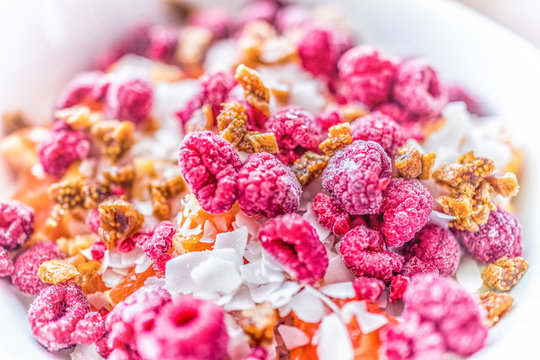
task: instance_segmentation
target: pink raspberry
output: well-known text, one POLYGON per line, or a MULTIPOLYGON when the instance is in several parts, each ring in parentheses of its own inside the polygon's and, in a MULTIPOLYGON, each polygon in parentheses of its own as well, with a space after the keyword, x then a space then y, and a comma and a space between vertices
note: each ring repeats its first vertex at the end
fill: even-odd
POLYGON ((382 236, 378 231, 370 229, 364 226, 359 226, 346 233, 339 244, 339 250, 346 266, 357 276, 362 276, 375 278, 384 281, 390 280, 393 275, 400 272, 404 261, 403 256, 386 250, 382 236))
POLYGON ((165 263, 173 257, 168 253, 172 246, 172 240, 177 230, 171 222, 167 221, 163 221, 155 227, 152 237, 143 242, 141 246, 149 258, 154 261, 154 268, 158 274, 165 274, 165 263))
POLYGON ((258 239, 265 250, 269 252, 272 256, 292 273, 298 280, 303 281, 309 284, 313 284, 324 277, 328 264, 328 258, 325 247, 320 240, 315 230, 306 219, 297 214, 286 214, 271 220, 261 227, 258 234, 258 239))
POLYGON ((396 102, 403 106, 407 112, 415 115, 429 118, 433 118, 439 115, 444 107, 448 102, 448 94, 446 89, 441 83, 435 70, 423 61, 419 59, 413 59, 402 62, 397 68, 396 83, 393 89, 393 96, 396 102))
POLYGON ((390 158, 394 157, 398 148, 402 146, 406 141, 405 134, 400 125, 394 121, 391 117, 379 112, 373 112, 352 122, 351 129, 351 134, 354 140, 374 141, 382 146, 390 158))
POLYGON ((186 296, 177 298, 163 306, 155 320, 153 328, 149 331, 140 333, 137 338, 137 348, 142 358, 149 359, 175 360, 180 359, 205 360, 220 360, 226 358, 227 352, 228 334, 226 329, 223 309, 210 301, 186 296))
POLYGON ((61 109, 68 108, 87 101, 99 101, 103 100, 108 90, 110 83, 105 80, 104 72, 98 71, 90 71, 78 74, 63 90, 58 97, 56 104, 57 109, 61 109))
POLYGON ((338 111, 334 109, 330 110, 328 110, 322 113, 316 117, 316 121, 318 122, 322 129, 322 130, 326 132, 330 127, 338 124, 341 123, 341 119, 338 111))
POLYGON ((274 133, 279 146, 280 151, 277 158, 287 165, 290 165, 304 153, 307 149, 317 149, 322 137, 322 130, 312 114, 302 108, 294 106, 289 106, 279 110, 267 120, 265 125, 267 130, 274 133))
POLYGON ((388 101, 395 76, 396 70, 395 64, 391 60, 381 57, 378 50, 374 48, 366 46, 357 46, 347 51, 339 60, 338 67, 340 76, 347 86, 351 100, 359 101, 371 108, 377 105, 388 101))
POLYGON ((383 201, 383 192, 390 182, 391 168, 391 161, 381 146, 374 142, 357 140, 333 156, 322 175, 322 185, 347 212, 354 215, 377 214, 383 201))
POLYGON ((410 115, 402 106, 396 103, 390 102, 385 102, 375 107, 373 110, 374 111, 385 114, 400 124, 408 123, 415 120, 410 115))
POLYGON ((91 209, 88 213, 85 219, 85 222, 89 229, 93 232, 97 234, 100 224, 99 215, 100 217, 98 209, 91 209))
POLYGON ((448 350, 462 356, 467 356, 471 355, 483 347, 488 331, 478 305, 474 298, 453 279, 448 277, 442 277, 432 274, 417 275, 412 279, 404 297, 405 307, 405 312, 418 314, 422 320, 432 321, 440 332, 448 350))
POLYGON ((282 33, 290 29, 291 29, 308 24, 311 20, 311 16, 309 10, 302 6, 291 5, 289 6, 285 6, 279 9, 276 15, 275 22, 276 28, 282 33))
POLYGON ((483 111, 482 106, 474 95, 470 94, 469 92, 459 85, 455 84, 447 86, 449 102, 464 102, 466 106, 469 113, 476 115, 482 115, 483 111))
POLYGON ((14 265, 9 256, 7 252, 4 248, 0 247, 0 277, 6 277, 11 275, 14 269, 14 265))
POLYGON ((73 130, 63 123, 59 122, 53 128, 49 137, 39 145, 38 153, 40 162, 45 173, 57 177, 62 176, 72 163, 78 160, 87 158, 90 152, 91 142, 88 134, 82 131, 73 130))
POLYGON ((500 209, 490 213, 487 223, 480 226, 479 231, 475 232, 463 231, 457 231, 458 238, 463 246, 474 259, 485 264, 491 263, 503 256, 514 257, 521 256, 522 252, 521 237, 521 227, 517 219, 509 212, 500 209))
POLYGON ((15 259, 13 272, 11 276, 12 283, 23 293, 33 295, 38 294, 40 290, 48 286, 41 281, 38 275, 38 269, 43 262, 61 257, 60 251, 55 243, 48 241, 35 244, 25 251, 18 255, 15 259))
POLYGON ((390 302, 395 303, 400 300, 402 300, 404 294, 408 286, 410 280, 409 277, 401 275, 397 275, 392 277, 389 290, 389 298, 390 302))
POLYGON ((267 153, 258 153, 251 155, 238 173, 238 203, 243 212, 249 216, 268 218, 272 218, 280 215, 297 211, 299 206, 302 190, 300 184, 291 170, 277 159, 274 155, 267 153))
POLYGON ((418 257, 414 256, 407 259, 402 269, 402 275, 406 276, 411 277, 418 274, 427 273, 439 274, 439 270, 434 263, 422 260, 418 257))
POLYGON ((134 249, 136 244, 132 236, 129 237, 124 239, 123 239, 118 242, 116 246, 118 251, 121 253, 126 253, 130 252, 134 249))
POLYGON ((111 99, 109 101, 107 112, 110 116, 119 119, 119 120, 130 121, 136 124, 142 123, 149 116, 153 101, 153 91, 151 85, 146 81, 142 79, 130 79, 118 85, 116 93, 111 95, 111 99))
POLYGON ((228 12, 222 9, 212 8, 207 9, 196 10, 189 18, 187 24, 191 26, 195 26, 208 29, 212 34, 214 39, 219 39, 226 38, 228 35, 232 26, 232 20, 228 12))
POLYGON ((459 244, 453 234, 448 230, 433 224, 428 224, 416 234, 414 239, 406 245, 404 250, 408 259, 417 258, 423 262, 428 263, 437 269, 439 274, 445 276, 451 276, 455 274, 459 265, 461 253, 459 244))
POLYGON ((94 343, 105 335, 106 331, 105 323, 101 315, 97 312, 88 312, 82 319, 78 321, 74 331, 72 335, 72 339, 74 343, 81 344, 90 344, 94 343))
POLYGON ((180 145, 178 159, 181 174, 199 202, 201 207, 206 211, 215 214, 223 213, 231 208, 237 198, 238 172, 242 164, 237 153, 231 144, 219 136, 209 131, 193 132, 187 135, 180 145))
POLYGON ((0 202, 0 246, 8 250, 14 250, 20 247, 32 234, 34 230, 34 209, 31 207, 18 201, 4 201, 0 202))
POLYGON ((433 204, 433 198, 425 186, 416 179, 411 179, 393 178, 384 193, 384 197, 381 210, 384 214, 383 218, 384 224, 381 230, 386 240, 387 246, 399 247, 412 239, 417 231, 418 231, 428 222, 433 204))
POLYGON ((99 260, 103 259, 106 249, 107 251, 107 246, 101 241, 98 240, 93 243, 90 248, 91 255, 93 260, 99 260))
POLYGON ((445 347, 444 340, 434 324, 432 322, 421 319, 421 317, 414 313, 407 313, 403 321, 397 325, 383 329, 380 334, 381 342, 381 351, 388 360, 428 360, 443 359, 445 352, 445 347))
MULTIPOLYGON (((228 97, 226 102, 236 102, 243 106, 246 111, 247 119, 246 127, 250 131, 264 131, 266 122, 269 117, 261 111, 251 105, 245 100, 245 96, 243 90, 240 92, 236 91, 236 86, 230 93, 228 97)), ((237 87, 241 88, 238 84, 237 87)))
POLYGON ((251 353, 248 357, 243 359, 244 360, 268 360, 269 356, 268 357, 268 353, 264 347, 259 346, 259 347, 254 348, 251 353))
POLYGON ((380 280, 373 278, 365 277, 361 276, 354 280, 353 285, 356 295, 359 300, 365 300, 373 303, 377 301, 381 295, 385 288, 385 284, 380 280))
POLYGON ((34 337, 44 346, 51 351, 55 351, 73 346, 76 343, 72 336, 76 330, 78 324, 85 316, 90 311, 90 307, 86 298, 78 285, 72 283, 49 286, 41 291, 38 296, 30 306, 28 314, 30 324, 34 337))
POLYGON ((341 207, 336 201, 329 196, 323 193, 319 193, 313 198, 312 208, 316 215, 319 223, 326 228, 332 231, 337 236, 343 235, 349 231, 352 227, 351 220, 349 214, 344 210, 341 207))
POLYGON ((174 58, 177 45, 179 40, 180 31, 177 27, 159 25, 155 25, 149 28, 149 34, 150 42, 146 51, 145 55, 152 60, 168 63, 172 62, 174 58))
POLYGON ((278 5, 276 1, 272 0, 255 0, 250 2, 245 6, 241 10, 237 19, 239 19, 238 23, 238 27, 241 28, 245 25, 251 22, 256 21, 264 21, 269 23, 273 23, 276 14, 278 9, 278 5))

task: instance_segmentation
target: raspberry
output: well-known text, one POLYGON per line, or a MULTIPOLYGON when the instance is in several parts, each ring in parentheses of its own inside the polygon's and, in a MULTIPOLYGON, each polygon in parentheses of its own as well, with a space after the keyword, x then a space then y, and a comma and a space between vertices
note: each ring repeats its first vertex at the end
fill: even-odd
POLYGON ((351 125, 351 134, 354 140, 374 141, 381 145, 391 159, 394 157, 398 148, 404 144, 406 140, 404 132, 399 124, 396 123, 391 117, 379 112, 373 112, 354 121, 351 125))
POLYGON ((371 108, 377 105, 388 101, 392 85, 395 77, 396 69, 395 65, 391 60, 381 57, 378 50, 374 48, 366 46, 358 46, 348 50, 338 61, 339 74, 341 78, 347 86, 351 100, 359 101, 371 108))
POLYGON ((137 340, 137 348, 142 358, 151 359, 173 360, 178 359, 207 360, 217 360, 224 359, 227 354, 228 333, 225 325, 223 309, 210 301, 185 296, 178 298, 164 305, 156 319, 153 328, 149 331, 139 333, 137 340))
POLYGON ((439 115, 444 107, 448 102, 448 94, 446 89, 441 83, 438 78, 437 72, 430 66, 420 59, 413 59, 402 62, 397 68, 396 83, 393 89, 393 96, 396 102, 403 106, 406 111, 417 116, 429 118, 433 118, 439 115))
POLYGON ((14 269, 14 267, 13 263, 9 257, 7 252, 4 248, 0 247, 0 277, 4 277, 9 276, 11 275, 14 269))
POLYGON ((264 347, 259 347, 261 346, 254 348, 248 357, 242 359, 245 360, 267 360, 268 358, 268 353, 264 347))
POLYGON ((279 146, 280 152, 276 157, 287 165, 291 165, 301 154, 310 149, 317 149, 318 144, 322 139, 322 130, 312 114, 302 108, 293 106, 289 106, 279 110, 267 120, 265 125, 267 130, 274 133, 279 146))
POLYGON ((101 241, 96 241, 91 245, 90 252, 91 250, 91 255, 93 260, 99 260, 103 259, 106 249, 107 251, 107 246, 101 241))
POLYGON ((433 224, 428 224, 416 234, 414 239, 410 242, 406 244, 405 251, 407 259, 417 258, 423 262, 427 263, 437 269, 439 274, 445 276, 451 276, 455 274, 459 265, 461 253, 459 244, 452 233, 448 230, 433 224))
POLYGON ((34 295, 47 286, 39 279, 38 272, 39 267, 43 262, 61 257, 57 244, 48 241, 38 243, 27 249, 16 257, 14 263, 14 269, 11 278, 12 282, 22 293, 34 295))
POLYGON ((390 302, 395 303, 403 298, 403 296, 406 290, 410 280, 409 277, 401 275, 393 276, 390 284, 389 297, 390 302))
POLYGON ((455 84, 447 86, 449 102, 464 102, 469 113, 476 115, 482 115, 483 113, 482 105, 478 101, 475 96, 471 94, 462 87, 455 84))
POLYGON ((272 24, 278 8, 276 1, 272 0, 256 0, 249 3, 243 7, 238 17, 239 21, 238 27, 241 28, 247 24, 254 21, 264 21, 272 24))
POLYGON ((444 340, 447 349, 461 356, 469 356, 483 347, 488 331, 478 305, 474 298, 453 279, 430 274, 417 275, 412 279, 404 297, 405 307, 405 312, 418 314, 422 320, 432 321, 440 332, 444 340))
POLYGON ((75 330, 72 335, 72 339, 75 343, 82 344, 90 344, 94 343, 105 335, 106 331, 105 323, 102 317, 99 313, 95 312, 89 312, 85 314, 84 318, 78 321, 75 330))
POLYGON ((272 218, 280 215, 297 211, 299 206, 302 190, 298 181, 290 169, 281 163, 274 155, 267 153, 257 153, 250 156, 238 174, 238 202, 242 210, 247 216, 251 216, 272 218))
POLYGON ((116 244, 117 250, 121 253, 126 253, 130 252, 134 249, 136 244, 132 236, 129 237, 121 240, 116 244))
POLYGON ((52 130, 50 136, 39 145, 38 155, 41 164, 45 173, 57 177, 62 176, 71 164, 78 160, 87 158, 90 152, 91 143, 88 134, 82 131, 73 130, 59 121, 52 130))
POLYGON ((326 228, 332 231, 336 235, 343 235, 351 229, 351 220, 349 214, 341 208, 339 204, 329 196, 323 193, 319 193, 313 198, 312 208, 316 215, 318 222, 326 228))
POLYGON ((385 288, 385 285, 382 281, 375 278, 363 277, 359 277, 353 281, 353 285, 356 295, 359 300, 365 300, 371 302, 376 302, 379 298, 385 288))
POLYGON ((176 232, 176 229, 172 223, 168 221, 163 221, 155 227, 152 237, 143 242, 141 246, 149 258, 154 261, 154 269, 160 274, 165 274, 165 265, 167 261, 171 259, 171 255, 167 253, 172 247, 172 240, 176 232))
POLYGON ((179 39, 180 30, 174 27, 160 25, 156 25, 149 28, 149 34, 150 42, 147 49, 145 55, 149 58, 153 60, 169 63, 174 59, 175 52, 179 39))
POLYGON ((18 201, 2 201, 0 204, 0 246, 8 250, 14 250, 20 247, 32 234, 34 230, 34 209, 18 201))
MULTIPOLYGON (((78 324, 90 310, 88 302, 78 285, 70 283, 62 285, 53 285, 46 288, 41 291, 38 296, 30 306, 28 314, 30 324, 33 334, 38 341, 50 351, 55 351, 73 346, 75 342, 72 335, 76 329, 78 324)), ((83 324, 80 329, 84 328, 83 324)))
POLYGON ((373 277, 385 281, 391 280, 392 275, 400 272, 404 261, 403 257, 398 254, 386 251, 383 239, 379 232, 360 225, 346 233, 339 244, 339 250, 346 266, 357 276, 373 277))
POLYGON ((376 214, 381 206, 383 199, 383 191, 388 185, 391 172, 391 162, 384 150, 379 144, 369 141, 368 142, 357 140, 333 156, 323 173, 322 185, 345 210, 353 215, 376 214))
POLYGON ((276 15, 275 22, 276 27, 279 31, 283 33, 287 30, 307 24, 311 20, 311 16, 308 10, 304 7, 300 6, 291 5, 289 6, 285 6, 279 9, 276 15))
POLYGON ((93 232, 97 234, 100 225, 99 218, 99 213, 98 209, 91 209, 88 213, 85 219, 85 222, 89 229, 93 232))
POLYGON ((180 145, 179 150, 179 165, 181 174, 188 185, 205 211, 215 214, 223 213, 231 208, 237 197, 238 175, 241 165, 240 158, 230 143, 219 136, 209 131, 189 133, 180 145))
POLYGON ((104 73, 100 71, 90 71, 78 74, 67 86, 61 93, 58 98, 56 104, 57 109, 61 109, 68 108, 87 101, 98 101, 103 100, 107 92, 110 83, 104 80, 104 73))
POLYGON ((126 121, 130 121, 136 124, 143 122, 148 116, 152 106, 153 100, 153 91, 151 85, 146 81, 142 79, 131 79, 119 84, 119 85, 114 98, 109 101, 107 112, 109 115, 119 120, 126 121))
POLYGON ((221 39, 227 37, 232 26, 232 21, 230 17, 228 12, 222 9, 217 9, 211 8, 209 9, 205 9, 199 10, 192 14, 189 18, 187 24, 191 26, 195 26, 205 28, 211 32, 214 39, 221 39))
POLYGON ((316 121, 318 122, 322 129, 322 130, 326 132, 330 127, 338 124, 341 123, 341 119, 338 111, 336 110, 327 110, 316 117, 316 121))
POLYGON ((439 270, 436 265, 431 262, 426 262, 415 256, 407 259, 402 269, 402 275, 406 276, 411 277, 418 274, 424 273, 428 273, 439 274, 439 270))
POLYGON ((328 258, 325 247, 320 240, 315 230, 306 219, 297 214, 287 214, 271 220, 261 227, 258 234, 258 238, 263 248, 267 251, 286 268, 299 280, 311 284, 323 278, 328 266, 328 258))
POLYGON ((463 231, 457 231, 458 238, 463 246, 472 257, 476 260, 486 264, 491 263, 503 256, 514 257, 521 256, 522 251, 521 240, 521 226, 515 217, 509 212, 500 209, 490 213, 487 223, 480 226, 479 231, 475 232, 463 231))
POLYGON ((431 195, 425 186, 416 179, 411 179, 393 178, 385 191, 381 210, 384 214, 383 218, 384 222, 381 230, 386 240, 388 246, 398 247, 404 244, 413 238, 415 233, 421 229, 428 221, 433 205, 433 200, 431 195))

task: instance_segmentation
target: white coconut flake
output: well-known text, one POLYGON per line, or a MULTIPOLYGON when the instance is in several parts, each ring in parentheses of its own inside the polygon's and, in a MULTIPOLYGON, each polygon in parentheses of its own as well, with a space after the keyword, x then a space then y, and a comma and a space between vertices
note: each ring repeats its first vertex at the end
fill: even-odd
POLYGON ((282 338, 285 346, 289 351, 295 348, 309 344, 310 339, 308 335, 296 327, 282 324, 278 327, 278 331, 282 338))
POLYGON ((93 260, 93 258, 91 252, 91 247, 89 247, 89 248, 81 250, 81 254, 88 260, 93 260))
POLYGON ((190 252, 176 257, 166 262, 165 287, 172 295, 181 294, 191 294, 196 288, 196 284, 191 277, 191 272, 200 264, 208 259, 210 255, 211 251, 204 251, 200 252, 190 252))
POLYGON ((380 328, 388 323, 388 319, 384 316, 380 314, 375 314, 367 311, 366 303, 363 301, 352 301, 344 305, 341 311, 343 318, 347 323, 350 322, 353 316, 357 319, 360 328, 364 334, 368 334, 380 328))
POLYGON ((282 284, 277 282, 275 283, 271 283, 259 286, 250 286, 250 294, 253 300, 257 303, 261 303, 269 300, 270 295, 276 291, 280 288, 282 284))
POLYGON ((472 293, 476 293, 478 290, 483 285, 483 281, 481 277, 481 270, 477 263, 473 258, 466 254, 464 254, 461 259, 460 264, 456 273, 456 279, 468 292, 472 293))
POLYGON ((233 231, 221 233, 217 234, 216 239, 214 246, 214 249, 232 248, 235 249, 242 258, 247 244, 248 236, 248 231, 247 227, 241 227, 233 231))
POLYGON ((99 274, 103 274, 107 269, 109 266, 109 250, 105 250, 104 255, 102 259, 102 262, 101 267, 99 271, 99 274))
POLYGON ((147 278, 144 283, 145 286, 156 285, 163 288, 164 286, 165 288, 165 279, 163 278, 158 278, 157 276, 153 276, 147 278))
POLYGON ((355 278, 351 271, 347 268, 339 254, 333 252, 329 252, 329 265, 326 271, 324 279, 324 283, 327 284, 346 282, 353 281, 355 278))
POLYGON ((96 344, 87 345, 81 344, 77 344, 75 347, 74 351, 70 354, 71 358, 71 360, 105 360, 104 358, 100 356, 95 345, 96 344))
POLYGON ((280 287, 268 296, 267 300, 276 308, 281 307, 289 303, 292 298, 302 287, 297 283, 292 281, 288 281, 283 283, 280 287))
POLYGON ((127 253, 125 253, 121 254, 121 265, 125 267, 129 267, 133 266, 138 263, 142 263, 144 260, 145 253, 140 248, 136 246, 133 250, 127 253))
POLYGON ((249 242, 244 253, 244 257, 245 257, 247 261, 251 262, 259 260, 261 256, 262 247, 258 241, 252 241, 250 242, 249 242))
POLYGON ((203 235, 199 242, 204 243, 214 243, 217 233, 217 231, 210 221, 206 221, 204 225, 203 235))
POLYGON ((322 241, 328 237, 330 235, 331 231, 327 229, 320 224, 317 219, 317 217, 312 208, 311 203, 307 204, 307 209, 303 216, 313 227, 316 231, 319 238, 322 241))
POLYGON ((347 328, 336 314, 331 314, 324 317, 313 340, 316 341, 317 349, 317 353, 319 360, 352 360, 354 357, 354 351, 347 328))
POLYGON ((236 216, 233 225, 237 228, 244 226, 246 227, 250 236, 255 237, 256 237, 258 231, 261 225, 260 222, 255 219, 249 217, 244 214, 240 211, 236 216))
POLYGON ((105 284, 108 288, 112 288, 114 287, 123 280, 126 274, 123 274, 119 273, 112 269, 107 269, 102 275, 102 279, 105 284))
POLYGON ((232 360, 238 360, 247 358, 251 352, 251 349, 249 345, 249 339, 247 335, 244 331, 238 324, 234 318, 227 313, 225 316, 225 322, 227 330, 229 336, 229 340, 227 345, 227 349, 228 355, 232 360))
POLYGON ((146 271, 154 262, 148 257, 145 253, 143 258, 142 256, 143 261, 141 263, 137 263, 135 267, 135 273, 142 273, 146 271))
POLYGON ((87 295, 87 299, 90 305, 97 309, 106 308, 110 305, 110 304, 106 296, 101 292, 94 292, 96 293, 89 294, 87 295))
POLYGON ((320 299, 312 293, 308 292, 310 291, 303 290, 292 298, 289 304, 290 307, 294 312, 296 316, 303 321, 311 323, 315 323, 320 321, 325 315, 326 311, 324 305, 320 299))
POLYGON ((352 282, 342 282, 340 283, 336 283, 324 286, 319 289, 320 292, 330 297, 334 298, 343 299, 347 299, 355 297, 355 291, 352 282))
POLYGON ((447 229, 450 221, 455 219, 455 216, 452 216, 436 210, 434 210, 430 213, 429 220, 430 222, 439 226, 447 229))
POLYGON ((222 259, 218 257, 211 257, 208 260, 201 263, 191 272, 191 276, 196 285, 200 288, 208 291, 212 291, 225 294, 235 291, 240 285, 242 281, 234 263, 222 259))
POLYGON ((252 308, 255 304, 250 294, 250 289, 246 285, 242 285, 234 294, 230 300, 226 303, 225 303, 224 307, 226 311, 241 310, 252 308))

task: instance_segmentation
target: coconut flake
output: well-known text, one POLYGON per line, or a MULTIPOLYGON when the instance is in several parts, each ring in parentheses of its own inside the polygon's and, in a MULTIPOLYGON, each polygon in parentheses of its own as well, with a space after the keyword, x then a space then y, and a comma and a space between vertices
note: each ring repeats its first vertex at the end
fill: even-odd
POLYGON ((292 298, 289 304, 291 309, 299 319, 306 322, 313 323, 319 322, 325 315, 325 308, 322 302, 319 298, 309 291, 303 290, 292 298))
POLYGON ((239 228, 243 226, 247 227, 248 232, 250 236, 255 237, 256 237, 258 231, 261 225, 260 222, 253 218, 247 216, 240 211, 237 214, 233 223, 233 226, 236 226, 236 228, 239 228))
POLYGON ((107 298, 103 293, 104 292, 97 292, 93 293, 86 296, 89 303, 91 305, 98 310, 102 308, 108 308, 110 304, 107 298))
POLYGON ((106 360, 100 356, 95 345, 95 344, 88 345, 82 344, 76 344, 74 351, 70 355, 72 360, 106 360))
POLYGON ((221 233, 217 234, 214 249, 232 248, 236 250, 240 257, 243 257, 247 243, 248 237, 248 231, 247 227, 241 227, 233 231, 221 233))
POLYGON ((339 283, 336 283, 324 286, 319 289, 320 292, 328 296, 333 298, 344 299, 354 298, 356 296, 354 288, 352 282, 343 282, 339 283))
POLYGON ((299 291, 301 287, 298 283, 292 281, 288 281, 283 283, 278 289, 268 296, 267 301, 271 302, 274 307, 277 308, 281 307, 289 303, 293 296, 299 291))
POLYGON ((337 359, 342 360, 352 360, 354 357, 354 351, 347 328, 336 314, 331 314, 324 317, 314 338, 314 342, 317 346, 317 353, 319 360, 333 360, 337 359))
POLYGON ((250 293, 250 289, 245 285, 241 285, 239 289, 235 292, 231 299, 226 303, 225 303, 224 307, 226 311, 242 310, 254 307, 255 303, 251 297, 250 293))
POLYGON ((225 316, 225 322, 227 330, 229 336, 229 340, 227 345, 227 349, 228 355, 232 360, 238 360, 247 358, 251 352, 251 349, 249 345, 249 339, 247 335, 244 331, 238 324, 231 315, 227 314, 225 316))
POLYGON ((209 258, 211 251, 204 251, 200 252, 190 252, 173 258, 166 263, 165 288, 174 295, 179 294, 191 294, 196 288, 196 284, 191 277, 192 270, 209 258))
POLYGON ((204 243, 214 243, 217 233, 217 231, 210 221, 206 221, 204 225, 203 235, 199 242, 204 243))
POLYGON ((329 252, 329 263, 324 279, 324 283, 327 284, 346 282, 352 282, 355 278, 351 271, 347 268, 342 259, 341 255, 334 252, 329 252))
POLYGON ((215 256, 210 256, 208 260, 203 262, 191 271, 191 276, 196 285, 201 289, 226 294, 235 291, 240 285, 242 281, 235 265, 233 262, 227 261, 215 256))
POLYGON ((142 258, 142 262, 136 264, 135 269, 135 273, 143 273, 154 263, 145 253, 144 256, 140 258, 142 258))
POLYGON ((104 255, 102 259, 101 267, 99 271, 99 274, 103 274, 107 269, 109 266, 109 250, 105 250, 104 255))
POLYGON ((444 228, 448 229, 449 223, 450 221, 455 219, 455 216, 452 216, 436 210, 434 210, 430 213, 429 220, 430 222, 444 228))
POLYGON ((480 287, 484 284, 481 275, 481 270, 477 263, 473 258, 466 254, 462 256, 460 264, 456 273, 456 279, 468 292, 472 293, 476 293, 480 287))
POLYGON ((126 274, 123 274, 119 273, 112 269, 107 269, 102 275, 102 279, 107 288, 112 288, 114 287, 123 280, 126 274))
POLYGON ((355 316, 363 334, 368 334, 380 328, 386 324, 388 320, 385 316, 367 311, 367 307, 365 301, 352 301, 344 305, 341 311, 343 318, 347 323, 351 321, 353 316, 355 316))
POLYGON ((145 286, 156 285, 163 288, 165 287, 165 278, 158 278, 157 276, 153 276, 147 278, 144 283, 145 286))
POLYGON ((271 283, 259 286, 249 285, 250 289, 250 294, 253 300, 257 303, 261 303, 267 301, 272 293, 276 292, 280 288, 282 284, 277 282, 275 283, 271 283))
POLYGON ((278 331, 282 338, 285 346, 289 351, 295 348, 309 344, 310 339, 308 335, 296 327, 282 324, 278 327, 278 331))
POLYGON ((311 203, 309 203, 306 211, 303 215, 304 219, 306 219, 313 227, 316 231, 319 238, 322 241, 328 237, 330 235, 331 231, 327 229, 320 224, 317 219, 317 217, 312 208, 311 203))

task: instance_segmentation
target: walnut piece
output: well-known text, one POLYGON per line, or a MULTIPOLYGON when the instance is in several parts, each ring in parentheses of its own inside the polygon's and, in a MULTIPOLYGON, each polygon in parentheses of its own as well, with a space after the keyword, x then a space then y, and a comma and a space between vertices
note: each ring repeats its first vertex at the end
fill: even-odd
POLYGON ((291 167, 292 172, 293 172, 302 186, 306 185, 315 179, 320 176, 323 171, 328 163, 329 157, 325 155, 320 155, 316 153, 311 151, 307 151, 298 159, 294 163, 291 167))
POLYGON ((319 147, 325 155, 331 156, 341 149, 352 143, 351 127, 350 123, 346 122, 347 123, 341 123, 330 127, 328 131, 328 137, 324 141, 320 143, 319 147))
POLYGON ((69 210, 84 206, 85 200, 82 191, 83 183, 81 179, 77 178, 75 179, 71 179, 58 182, 51 185, 48 190, 50 198, 56 203, 64 209, 69 210))
POLYGON ((251 145, 253 152, 265 152, 274 154, 279 152, 276 136, 272 133, 268 133, 248 132, 247 139, 251 145))
POLYGON ((128 121, 104 120, 93 124, 91 128, 91 133, 94 144, 113 162, 115 162, 120 158, 131 148, 134 143, 134 124, 128 121))
POLYGON ((84 207, 88 209, 93 208, 97 208, 101 202, 111 195, 110 187, 106 184, 101 183, 97 182, 88 181, 83 184, 81 188, 82 195, 84 199, 84 207))
POLYGON ((480 305, 486 310, 487 314, 487 320, 490 327, 494 326, 498 321, 508 313, 511 308, 513 304, 513 299, 511 295, 503 293, 497 293, 490 291, 479 295, 480 305))
POLYGON ((496 260, 493 264, 489 264, 482 272, 482 278, 485 285, 492 289, 503 291, 508 291, 514 287, 520 280, 527 270, 529 265, 525 259, 521 257, 510 258, 505 256, 496 260))
POLYGON ((84 130, 90 128, 94 121, 95 117, 93 117, 89 108, 85 106, 74 106, 74 107, 58 110, 55 113, 55 118, 60 119, 70 126, 72 129, 79 130, 84 130))
POLYGON ((40 266, 38 272, 39 277, 41 281, 47 284, 56 284, 61 283, 74 278, 79 275, 79 273, 76 267, 62 260, 54 259, 55 260, 44 261, 40 266))
POLYGON ((117 241, 126 238, 141 228, 144 221, 143 215, 136 210, 132 204, 122 199, 110 200, 104 202, 98 207, 99 214, 100 226, 98 230, 98 233, 102 241, 111 249, 117 241))
POLYGON ((23 112, 16 110, 11 111, 3 112, 1 121, 2 121, 3 136, 8 135, 13 133, 18 130, 25 128, 29 126, 29 122, 23 112))
POLYGON ((409 179, 413 178, 426 179, 430 179, 432 168, 434 164, 436 156, 434 153, 420 154, 419 150, 416 147, 406 144, 398 149, 395 160, 395 165, 402 177, 409 179))
POLYGON ((182 177, 179 175, 170 179, 154 181, 149 184, 149 190, 153 207, 153 213, 159 220, 165 220, 170 218, 170 207, 169 200, 182 193, 186 189, 186 185, 182 177))
POLYGON ((246 124, 247 120, 247 115, 244 106, 236 102, 231 102, 222 104, 222 109, 217 118, 217 122, 219 134, 236 148, 242 141, 247 132, 246 124))
POLYGON ((106 170, 102 174, 106 185, 116 185, 121 187, 124 189, 130 189, 132 185, 135 178, 135 168, 130 164, 128 165, 120 166, 116 166, 106 170))
POLYGON ((246 101, 251 105, 262 112, 266 115, 270 114, 269 108, 270 92, 268 88, 264 85, 258 72, 242 64, 237 66, 235 74, 235 80, 243 87, 245 95, 246 101))
POLYGON ((269 40, 277 37, 276 31, 272 25, 264 21, 252 21, 245 25, 237 41, 237 46, 240 54, 241 54, 239 61, 249 66, 256 66, 260 61, 260 57, 265 43, 269 40))
POLYGON ((81 250, 88 249, 98 237, 94 234, 86 234, 84 235, 76 235, 75 237, 69 238, 63 237, 59 238, 55 241, 58 246, 60 250, 68 256, 72 256, 80 253, 81 250))
POLYGON ((274 334, 274 327, 277 322, 277 317, 276 312, 271 303, 263 303, 252 308, 243 310, 241 313, 241 317, 239 323, 245 331, 250 337, 251 342, 256 345, 264 344, 268 344, 272 342, 274 334))

